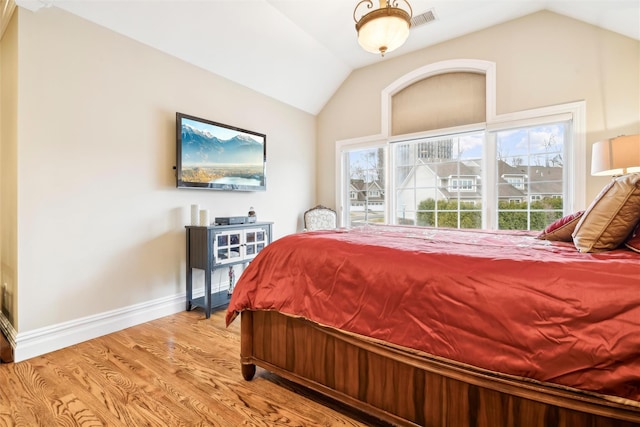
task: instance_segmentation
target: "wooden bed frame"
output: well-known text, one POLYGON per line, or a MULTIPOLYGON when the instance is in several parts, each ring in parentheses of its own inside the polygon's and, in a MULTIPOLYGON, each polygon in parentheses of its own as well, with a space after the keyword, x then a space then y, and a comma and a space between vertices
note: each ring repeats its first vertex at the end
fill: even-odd
POLYGON ((640 426, 640 408, 610 401, 596 396, 518 379, 499 377, 488 372, 447 362, 319 325, 312 322, 271 311, 242 311, 241 320, 241 360, 243 377, 247 380, 253 379, 257 365, 282 377, 338 400, 393 424, 403 426, 456 426, 498 427, 502 426, 559 427, 590 426, 595 427, 621 427, 640 426))

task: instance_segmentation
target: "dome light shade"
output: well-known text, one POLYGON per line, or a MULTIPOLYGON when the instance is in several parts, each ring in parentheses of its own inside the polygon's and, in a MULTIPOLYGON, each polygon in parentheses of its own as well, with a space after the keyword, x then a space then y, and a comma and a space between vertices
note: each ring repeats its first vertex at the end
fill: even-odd
POLYGON ((408 37, 411 24, 412 9, 408 2, 404 1, 408 10, 400 8, 398 1, 388 0, 380 0, 380 7, 367 13, 361 14, 360 18, 355 18, 364 8, 371 9, 374 7, 372 0, 362 0, 356 6, 354 13, 354 19, 356 22, 356 29, 358 33, 358 42, 364 50, 374 53, 380 53, 383 57, 386 52, 390 52, 398 48, 405 42, 408 37))

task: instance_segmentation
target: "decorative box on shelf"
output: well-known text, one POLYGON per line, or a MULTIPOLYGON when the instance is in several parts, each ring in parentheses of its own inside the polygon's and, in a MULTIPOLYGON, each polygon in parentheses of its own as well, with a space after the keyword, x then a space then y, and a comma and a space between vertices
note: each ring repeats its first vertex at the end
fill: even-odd
POLYGON ((191 310, 196 307, 204 308, 206 318, 210 317, 212 310, 226 306, 231 298, 232 289, 219 289, 212 293, 211 276, 217 269, 238 264, 247 265, 265 246, 271 242, 272 228, 272 222, 253 222, 253 223, 230 225, 186 226, 186 288, 187 310, 191 310), (196 298, 193 297, 193 268, 204 270, 204 296, 196 298))

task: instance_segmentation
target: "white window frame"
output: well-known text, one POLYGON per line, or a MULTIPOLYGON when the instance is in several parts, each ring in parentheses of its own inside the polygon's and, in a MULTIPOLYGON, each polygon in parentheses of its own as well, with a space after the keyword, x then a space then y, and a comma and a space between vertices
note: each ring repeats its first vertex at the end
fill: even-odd
MULTIPOLYGON (((349 212, 346 208, 349 200, 345 200, 345 195, 349 193, 347 187, 342 185, 348 177, 347 171, 348 167, 348 153, 354 150, 383 148, 385 169, 384 170, 385 180, 384 178, 385 185, 383 190, 384 194, 388 194, 388 178, 389 174, 388 159, 388 141, 379 135, 336 141, 336 154, 335 158, 336 170, 338 173, 335 190, 336 198, 336 208, 338 219, 338 226, 342 227, 347 225, 349 212)), ((387 201, 384 212, 384 222, 388 223, 388 203, 387 201)))
MULTIPOLYGON (((495 149, 496 143, 495 136, 498 131, 530 126, 535 126, 553 123, 571 121, 571 129, 565 128, 565 146, 566 160, 563 166, 563 195, 565 195, 563 206, 563 211, 565 215, 585 208, 586 195, 586 110, 584 101, 568 103, 511 113, 497 116, 495 120, 486 124, 488 150, 495 149)), ((487 210, 487 217, 482 228, 497 229, 497 213, 495 209, 487 210)), ((489 185, 485 194, 486 200, 483 200, 483 205, 488 206, 489 201, 496 200, 496 185, 489 185)), ((496 173, 494 169, 489 173, 496 173)), ((494 153, 491 158, 496 158, 494 153)))
MULTIPOLYGON (((340 172, 336 180, 336 206, 339 212, 339 223, 346 224, 344 185, 345 173, 344 154, 350 150, 385 147, 385 194, 390 195, 386 200, 385 219, 393 218, 396 211, 394 192, 389 190, 395 188, 394 173, 389 173, 394 167, 393 150, 389 149, 390 143, 411 139, 475 131, 485 131, 485 139, 482 170, 483 194, 482 206, 489 206, 489 201, 497 200, 496 186, 492 184, 496 175, 495 163, 488 160, 496 157, 496 144, 495 135, 497 131, 521 127, 571 120, 573 133, 565 139, 567 158, 563 168, 564 172, 563 180, 564 184, 563 194, 567 196, 564 205, 564 214, 584 209, 586 196, 586 108, 585 101, 581 101, 497 115, 496 110, 496 67, 494 62, 469 59, 460 59, 439 62, 422 67, 402 76, 385 88, 381 94, 381 133, 377 135, 336 141, 336 171, 340 172), (473 72, 485 75, 486 87, 486 122, 433 131, 391 136, 391 102, 393 95, 414 83, 432 76, 451 72, 473 72)), ((497 229, 497 209, 487 209, 483 218, 483 229, 497 229)))

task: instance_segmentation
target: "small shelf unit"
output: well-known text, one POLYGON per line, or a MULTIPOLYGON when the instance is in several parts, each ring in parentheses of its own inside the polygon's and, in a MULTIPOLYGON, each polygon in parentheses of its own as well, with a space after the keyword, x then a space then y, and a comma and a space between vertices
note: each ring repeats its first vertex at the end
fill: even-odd
POLYGON ((204 309, 206 318, 210 317, 212 311, 227 306, 232 294, 232 288, 212 291, 211 280, 213 272, 219 269, 238 264, 245 266, 262 250, 271 242, 272 230, 272 222, 256 222, 247 224, 227 225, 195 226, 186 226, 186 307, 187 311, 199 307, 204 309), (204 296, 193 298, 193 268, 204 270, 204 296))

